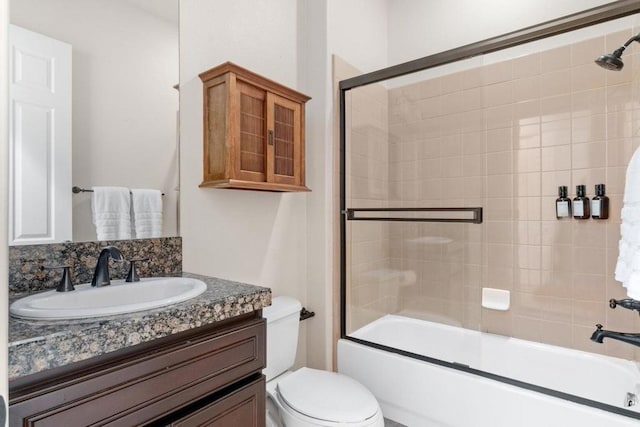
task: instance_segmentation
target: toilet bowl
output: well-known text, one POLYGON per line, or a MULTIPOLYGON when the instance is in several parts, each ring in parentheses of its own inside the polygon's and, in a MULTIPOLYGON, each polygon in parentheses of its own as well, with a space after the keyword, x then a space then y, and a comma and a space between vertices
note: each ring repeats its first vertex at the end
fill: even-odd
POLYGON ((263 315, 267 320, 267 368, 263 371, 267 378, 267 427, 331 427, 335 426, 364 427, 384 427, 384 419, 378 403, 372 393, 359 383, 346 375, 304 367, 294 371, 290 370, 294 363, 297 348, 300 302, 290 297, 278 297, 273 299, 272 306, 263 309, 263 315))
POLYGON ((267 413, 267 426, 303 427, 322 426, 379 427, 384 425, 384 420, 379 406, 375 398, 366 388, 356 381, 342 374, 306 368, 302 368, 294 372, 288 372, 277 378, 267 383, 267 395, 273 409, 267 413))

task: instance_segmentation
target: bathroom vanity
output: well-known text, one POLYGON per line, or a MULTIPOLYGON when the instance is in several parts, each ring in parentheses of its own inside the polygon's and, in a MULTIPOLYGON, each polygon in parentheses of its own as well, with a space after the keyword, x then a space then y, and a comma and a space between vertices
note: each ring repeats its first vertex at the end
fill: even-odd
POLYGON ((208 289, 201 295, 188 301, 163 308, 90 321, 39 322, 10 319, 9 369, 10 381, 9 426, 70 426, 81 425, 120 426, 143 425, 168 426, 213 425, 265 426, 265 383, 261 371, 265 367, 266 331, 261 309, 270 304, 271 296, 269 289, 238 283, 192 275, 205 281, 208 289))

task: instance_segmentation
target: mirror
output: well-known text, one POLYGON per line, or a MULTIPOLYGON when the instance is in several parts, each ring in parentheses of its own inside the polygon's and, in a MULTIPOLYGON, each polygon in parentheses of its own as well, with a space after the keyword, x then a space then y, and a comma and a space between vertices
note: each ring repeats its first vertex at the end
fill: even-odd
MULTIPOLYGON (((178 0, 10 0, 10 23, 72 45, 72 185, 87 189, 95 186, 113 186, 160 189, 163 193, 163 237, 177 235, 179 181, 177 116, 179 96, 175 86, 179 80, 178 31, 178 0)), ((73 241, 96 241, 96 232, 91 220, 91 192, 73 194, 73 241)))

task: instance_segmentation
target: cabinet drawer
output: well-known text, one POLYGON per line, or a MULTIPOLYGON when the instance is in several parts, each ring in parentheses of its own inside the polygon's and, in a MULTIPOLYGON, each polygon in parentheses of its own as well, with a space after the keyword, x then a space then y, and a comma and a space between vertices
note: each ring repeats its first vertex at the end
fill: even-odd
POLYGON ((218 427, 236 426, 251 427, 265 427, 265 380, 262 376, 260 379, 256 380, 237 390, 194 411, 190 414, 173 422, 168 426, 175 427, 205 426, 218 427))
POLYGON ((233 324, 222 329, 204 330, 201 335, 189 334, 186 338, 156 349, 148 350, 142 355, 128 357, 113 364, 103 365, 93 372, 87 372, 87 368, 80 377, 68 379, 46 389, 30 393, 10 403, 11 425, 37 426, 116 425, 128 426, 151 420, 157 419, 260 371, 265 365, 265 323, 262 318, 239 324, 233 324))

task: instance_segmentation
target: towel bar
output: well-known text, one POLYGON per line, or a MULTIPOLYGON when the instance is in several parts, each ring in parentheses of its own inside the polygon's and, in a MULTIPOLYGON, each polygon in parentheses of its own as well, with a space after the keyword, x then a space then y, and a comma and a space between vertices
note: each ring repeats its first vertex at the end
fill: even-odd
MULTIPOLYGON (((93 190, 91 189, 87 189, 76 186, 74 186, 72 187, 72 191, 75 195, 76 194, 84 192, 93 192, 93 190)), ((165 194, 165 193, 161 193, 163 197, 165 194)))

